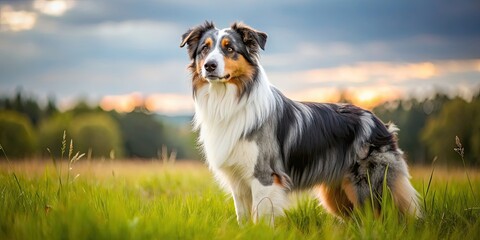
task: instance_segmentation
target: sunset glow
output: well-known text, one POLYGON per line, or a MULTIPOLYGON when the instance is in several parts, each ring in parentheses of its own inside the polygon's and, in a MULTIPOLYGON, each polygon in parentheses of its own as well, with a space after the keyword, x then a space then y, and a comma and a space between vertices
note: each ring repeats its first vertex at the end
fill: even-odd
POLYGON ((34 8, 45 14, 55 16, 59 16, 63 15, 66 11, 73 7, 74 3, 72 0, 36 0, 33 4, 34 8))
POLYGON ((310 70, 304 73, 305 78, 310 82, 341 81, 345 81, 355 83, 360 83, 372 81, 385 81, 385 80, 398 82, 413 79, 428 79, 434 77, 443 63, 442 62, 436 63, 429 62, 407 63, 372 62, 363 62, 352 65, 310 70))
POLYGON ((110 95, 103 97, 100 103, 101 108, 107 111, 114 110, 118 112, 129 112, 133 111, 136 107, 144 107, 148 110, 154 112, 160 112, 168 114, 179 114, 177 113, 189 114, 193 112, 193 101, 191 96, 175 94, 155 94, 144 96, 137 92, 123 95, 110 95))
POLYGON ((37 17, 35 13, 26 11, 15 11, 9 6, 5 6, 0 9, 0 30, 19 31, 28 30, 34 27, 35 23, 36 23, 37 17))
POLYGON ((134 92, 134 93, 123 95, 108 95, 102 98, 100 102, 100 107, 105 110, 108 111, 114 110, 118 112, 129 112, 133 111, 136 107, 142 106, 143 102, 143 98, 142 98, 141 94, 134 92))
MULTIPOLYGON (((166 114, 192 114, 194 111, 193 101, 190 95, 172 94, 153 94, 144 96, 137 92, 123 95, 108 95, 102 98, 100 102, 101 108, 107 111, 114 110, 118 112, 130 112, 139 107, 143 107, 149 111, 154 112, 160 112, 166 114)), ((313 102, 334 103, 342 101, 342 97, 356 105, 364 108, 371 109, 378 105, 390 100, 393 100, 402 97, 401 91, 385 86, 385 87, 350 89, 341 91, 334 88, 319 88, 303 91, 286 93, 287 97, 291 98, 296 101, 313 102)))
POLYGON ((163 113, 170 114, 183 113, 181 114, 189 113, 193 113, 193 100, 190 95, 168 94, 154 94, 147 97, 145 101, 145 107, 150 111, 162 112, 163 113))
POLYGON ((313 89, 310 89, 302 91, 294 92, 289 92, 285 94, 290 98, 298 101, 313 102, 336 102, 340 100, 340 97, 341 93, 338 89, 332 88, 317 88, 313 89))
POLYGON ((371 87, 351 88, 340 91, 340 90, 333 88, 319 88, 303 91, 291 93, 287 93, 286 95, 291 98, 298 101, 315 102, 335 103, 341 101, 349 101, 356 105, 367 109, 371 109, 385 102, 404 97, 403 91, 389 86, 379 86, 377 87, 371 87))
POLYGON ((380 87, 368 88, 362 88, 354 90, 349 91, 346 97, 351 100, 353 104, 367 109, 371 109, 385 102, 397 99, 403 97, 400 91, 396 89, 386 86, 378 86, 380 87))

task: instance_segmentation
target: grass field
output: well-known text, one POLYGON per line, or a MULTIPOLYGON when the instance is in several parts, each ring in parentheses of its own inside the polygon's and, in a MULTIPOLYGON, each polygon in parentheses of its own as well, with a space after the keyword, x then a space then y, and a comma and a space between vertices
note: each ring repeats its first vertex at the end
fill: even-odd
POLYGON ((464 169, 446 169, 427 167, 412 169, 413 184, 423 197, 424 219, 403 218, 386 202, 381 216, 376 218, 367 210, 356 212, 350 220, 342 221, 325 213, 315 200, 306 194, 291 196, 298 202, 285 216, 276 219, 274 228, 262 224, 239 227, 236 222, 233 201, 219 189, 205 166, 197 162, 180 162, 164 165, 158 162, 132 161, 93 161, 81 160, 69 166, 68 162, 54 164, 50 161, 27 161, 7 163, 3 160, 0 164, 0 239, 320 239, 480 239, 480 170, 469 170, 470 185, 464 169))

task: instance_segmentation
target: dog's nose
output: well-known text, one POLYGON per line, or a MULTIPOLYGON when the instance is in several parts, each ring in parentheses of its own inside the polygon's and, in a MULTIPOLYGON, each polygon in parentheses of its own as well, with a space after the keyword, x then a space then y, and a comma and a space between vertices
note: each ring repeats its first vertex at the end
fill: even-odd
POLYGON ((212 60, 204 64, 205 69, 207 72, 211 72, 215 71, 215 70, 217 67, 217 62, 212 60))

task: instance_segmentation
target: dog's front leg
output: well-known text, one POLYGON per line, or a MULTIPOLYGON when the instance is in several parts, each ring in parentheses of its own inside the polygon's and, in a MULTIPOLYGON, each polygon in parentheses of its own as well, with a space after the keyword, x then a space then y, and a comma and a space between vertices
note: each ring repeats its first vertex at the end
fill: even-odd
POLYGON ((256 178, 254 178, 251 183, 253 201, 252 212, 254 224, 260 221, 266 221, 270 226, 274 226, 274 217, 280 216, 284 214, 283 210, 288 204, 288 197, 286 192, 283 186, 277 183, 273 183, 265 185, 256 178))
POLYGON ((241 185, 236 187, 235 187, 232 192, 235 208, 238 223, 239 223, 240 226, 249 221, 250 214, 251 214, 250 210, 252 206, 252 196, 250 187, 249 187, 245 185, 241 185))

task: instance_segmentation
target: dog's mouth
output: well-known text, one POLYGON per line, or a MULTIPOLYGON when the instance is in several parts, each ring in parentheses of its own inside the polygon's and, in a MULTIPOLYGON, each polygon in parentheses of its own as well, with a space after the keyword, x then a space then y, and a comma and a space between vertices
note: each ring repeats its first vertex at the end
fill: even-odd
POLYGON ((205 77, 209 82, 214 82, 218 81, 221 82, 225 82, 229 80, 230 76, 230 74, 227 74, 223 76, 213 75, 214 74, 210 74, 205 77))

